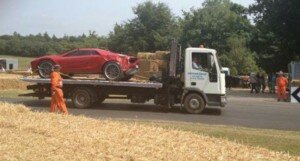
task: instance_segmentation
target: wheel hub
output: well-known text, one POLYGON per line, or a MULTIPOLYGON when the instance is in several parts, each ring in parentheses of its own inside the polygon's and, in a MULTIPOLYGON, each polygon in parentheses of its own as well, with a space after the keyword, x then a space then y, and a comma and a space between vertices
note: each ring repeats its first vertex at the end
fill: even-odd
POLYGON ((85 101, 85 97, 80 97, 80 101, 83 102, 85 101))
POLYGON ((200 102, 196 99, 191 99, 189 103, 191 108, 194 109, 195 109, 199 108, 200 104, 200 102))
POLYGON ((84 94, 80 94, 76 97, 76 101, 77 103, 82 105, 86 103, 87 99, 84 94))
POLYGON ((49 77, 52 69, 52 64, 49 62, 44 62, 40 65, 39 69, 40 67, 39 71, 40 73, 44 78, 49 77))

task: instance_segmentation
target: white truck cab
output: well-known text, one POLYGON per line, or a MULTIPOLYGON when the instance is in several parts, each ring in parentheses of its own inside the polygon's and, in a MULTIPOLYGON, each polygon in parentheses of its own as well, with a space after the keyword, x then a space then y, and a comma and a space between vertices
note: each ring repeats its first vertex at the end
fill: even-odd
POLYGON ((216 50, 204 48, 188 48, 185 50, 184 81, 184 89, 186 94, 185 101, 185 106, 191 106, 191 109, 196 109, 202 103, 197 94, 201 96, 206 105, 203 106, 210 105, 218 105, 224 107, 226 103, 225 74, 221 72, 221 67, 218 60, 216 50), (191 92, 193 96, 187 101, 187 97, 191 92))

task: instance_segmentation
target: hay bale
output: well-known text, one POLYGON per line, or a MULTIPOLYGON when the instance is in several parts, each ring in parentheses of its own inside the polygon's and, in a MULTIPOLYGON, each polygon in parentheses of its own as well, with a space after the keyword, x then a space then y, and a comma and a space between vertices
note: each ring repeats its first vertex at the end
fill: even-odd
POLYGON ((292 80, 291 83, 292 86, 299 86, 300 88, 300 80, 292 80))
POLYGON ((0 155, 0 160, 213 160, 211 161, 220 160, 272 160, 276 161, 289 160, 299 160, 300 158, 277 152, 273 152, 263 148, 254 147, 242 145, 219 138, 214 138, 204 135, 170 129, 165 129, 154 126, 147 126, 136 123, 123 123, 110 120, 97 120, 80 116, 65 116, 54 114, 38 112, 32 112, 22 105, 17 105, 0 102, 0 155))
POLYGON ((12 71, 7 71, 8 74, 14 74, 26 76, 29 76, 33 74, 32 71, 28 71, 27 69, 27 71, 23 70, 10 70, 12 71))
POLYGON ((163 62, 165 61, 159 60, 151 60, 141 59, 140 61, 139 59, 139 64, 140 72, 147 71, 154 71, 152 72, 162 71, 160 70, 167 68, 165 67, 166 63, 163 62))
POLYGON ((27 89, 27 85, 29 85, 29 83, 26 83, 20 80, 21 76, 22 77, 21 75, 11 74, 0 74, 0 90, 17 89, 25 90, 27 89))
POLYGON ((156 51, 155 54, 155 59, 163 60, 167 60, 168 57, 170 52, 168 51, 156 51))
POLYGON ((147 80, 152 76, 161 77, 162 76, 162 72, 160 71, 155 71, 157 72, 151 71, 142 71, 144 72, 140 72, 136 75, 146 78, 147 80))
POLYGON ((138 52, 137 57, 139 59, 143 59, 148 60, 155 59, 155 53, 147 52, 138 52))
POLYGON ((158 72, 159 71, 160 61, 158 60, 150 60, 150 67, 149 71, 154 72, 158 72))

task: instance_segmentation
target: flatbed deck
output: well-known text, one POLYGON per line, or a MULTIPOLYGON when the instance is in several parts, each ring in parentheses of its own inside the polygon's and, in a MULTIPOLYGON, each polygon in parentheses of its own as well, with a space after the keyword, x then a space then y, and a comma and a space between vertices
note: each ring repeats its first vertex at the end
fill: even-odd
MULTIPOLYGON (((70 84, 77 85, 75 84, 82 85, 95 85, 106 86, 125 87, 129 87, 148 88, 153 88, 158 89, 163 87, 163 85, 162 83, 150 82, 146 82, 124 81, 110 81, 99 79, 64 79, 63 83, 66 84, 70 84)), ((22 80, 22 81, 31 83, 44 84, 50 84, 50 79, 36 78, 25 77, 20 79, 22 80)))

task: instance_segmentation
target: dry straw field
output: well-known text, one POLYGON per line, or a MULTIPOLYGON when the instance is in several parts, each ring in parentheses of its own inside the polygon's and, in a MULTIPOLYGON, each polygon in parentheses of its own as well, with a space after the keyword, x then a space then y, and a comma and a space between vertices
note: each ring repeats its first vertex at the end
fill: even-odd
POLYGON ((293 157, 286 154, 271 151, 261 148, 246 146, 224 140, 196 134, 189 132, 185 132, 172 129, 165 129, 153 126, 149 126, 137 124, 129 124, 108 120, 97 120, 84 117, 64 116, 58 114, 40 113, 32 112, 23 105, 16 105, 0 102, 0 160, 89 160, 171 160, 234 160, 276 160, 280 161, 285 160, 300 160, 300 158, 293 157))

